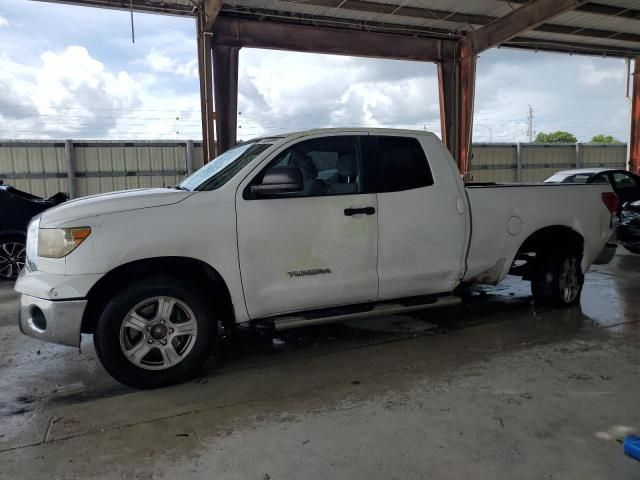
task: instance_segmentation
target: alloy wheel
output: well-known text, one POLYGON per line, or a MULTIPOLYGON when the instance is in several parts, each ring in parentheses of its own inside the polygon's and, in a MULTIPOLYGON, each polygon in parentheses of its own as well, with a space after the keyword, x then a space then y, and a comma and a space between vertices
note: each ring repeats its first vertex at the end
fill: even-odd
POLYGON ((137 367, 149 370, 163 370, 173 367, 181 362, 191 351, 195 343, 197 335, 197 322, 194 314, 187 304, 180 300, 169 296, 158 296, 140 302, 128 312, 121 325, 120 332, 120 346, 126 358, 137 367))

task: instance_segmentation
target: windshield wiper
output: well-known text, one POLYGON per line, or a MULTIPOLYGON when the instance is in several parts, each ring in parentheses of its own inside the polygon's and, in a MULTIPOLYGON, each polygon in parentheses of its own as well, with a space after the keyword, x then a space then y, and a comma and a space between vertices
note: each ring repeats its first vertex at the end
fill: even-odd
POLYGON ((189 189, 180 185, 177 185, 173 187, 169 187, 169 188, 178 189, 176 190, 191 191, 189 189))

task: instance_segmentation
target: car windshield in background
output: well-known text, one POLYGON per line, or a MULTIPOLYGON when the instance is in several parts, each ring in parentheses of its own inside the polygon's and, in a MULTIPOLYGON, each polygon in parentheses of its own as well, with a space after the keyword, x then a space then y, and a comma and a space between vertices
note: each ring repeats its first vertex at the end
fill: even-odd
POLYGON ((257 156, 272 145, 276 139, 262 139, 256 141, 248 142, 237 146, 229 150, 212 160, 181 182, 178 186, 178 188, 192 191, 211 190, 217 189, 223 185, 257 156))
POLYGON ((578 184, 587 183, 589 179, 594 175, 590 173, 584 173, 582 174, 557 174, 552 176, 545 181, 545 183, 571 183, 578 184))

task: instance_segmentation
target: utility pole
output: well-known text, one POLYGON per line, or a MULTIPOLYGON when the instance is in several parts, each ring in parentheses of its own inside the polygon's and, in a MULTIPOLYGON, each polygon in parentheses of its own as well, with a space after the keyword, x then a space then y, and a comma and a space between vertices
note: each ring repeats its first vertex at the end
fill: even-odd
POLYGON ((528 124, 528 129, 527 133, 528 135, 529 143, 533 143, 533 111, 531 106, 529 104, 528 124))

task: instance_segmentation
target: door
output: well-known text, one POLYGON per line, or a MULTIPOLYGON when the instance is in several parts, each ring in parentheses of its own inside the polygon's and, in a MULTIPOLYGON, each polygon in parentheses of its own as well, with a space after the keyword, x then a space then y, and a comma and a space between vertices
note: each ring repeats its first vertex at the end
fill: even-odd
POLYGON ((463 198, 452 166, 442 158, 443 154, 438 145, 426 137, 406 137, 387 135, 381 135, 371 138, 376 139, 381 177, 381 191, 378 195, 379 247, 378 271, 379 277, 379 298, 384 300, 396 298, 446 292, 450 292, 458 283, 463 273, 465 252, 467 240, 466 203, 463 198), (440 160, 429 165, 429 155, 440 160))
POLYGON ((239 259, 245 300, 249 316, 254 319, 285 313, 375 300, 377 295, 377 247, 378 243, 376 194, 367 192, 366 180, 362 174, 361 135, 325 135, 321 137, 309 138, 287 146, 245 180, 238 190, 236 200, 239 259), (269 197, 257 197, 251 193, 251 186, 259 183, 267 170, 273 167, 297 167, 302 175, 303 187, 301 191, 269 197))

